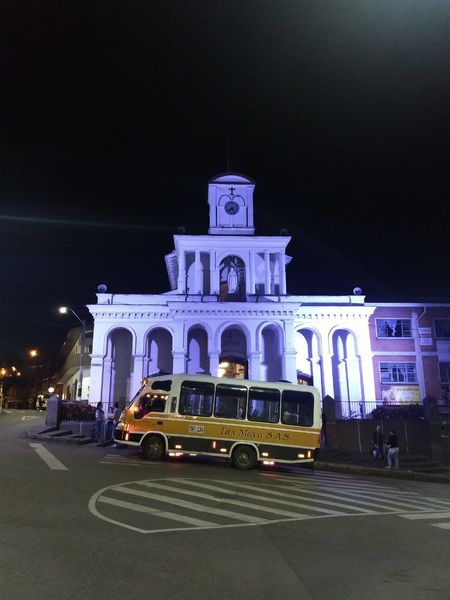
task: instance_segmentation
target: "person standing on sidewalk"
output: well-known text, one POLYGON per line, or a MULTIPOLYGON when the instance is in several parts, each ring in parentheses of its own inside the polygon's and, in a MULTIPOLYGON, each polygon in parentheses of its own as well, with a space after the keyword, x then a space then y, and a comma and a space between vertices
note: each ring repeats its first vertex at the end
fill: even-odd
POLYGON ((388 464, 386 468, 393 468, 398 469, 399 465, 399 445, 398 438, 394 430, 390 429, 389 436, 386 445, 388 449, 387 458, 388 464))
POLYGON ((93 437, 94 441, 101 442, 102 432, 104 417, 104 413, 101 402, 98 402, 95 413, 95 422, 93 432, 93 437))
POLYGON ((110 405, 108 409, 105 426, 105 442, 109 442, 112 441, 114 422, 114 409, 112 405, 110 405))

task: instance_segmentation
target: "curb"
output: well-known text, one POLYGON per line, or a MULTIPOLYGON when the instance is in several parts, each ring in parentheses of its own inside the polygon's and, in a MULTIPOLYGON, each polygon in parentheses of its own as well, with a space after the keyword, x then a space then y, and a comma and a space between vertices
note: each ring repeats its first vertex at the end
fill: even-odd
POLYGON ((369 468, 360 466, 335 463, 330 463, 318 461, 313 464, 313 470, 338 472, 352 474, 375 476, 391 478, 431 482, 444 483, 450 484, 450 475, 436 474, 390 469, 369 468))

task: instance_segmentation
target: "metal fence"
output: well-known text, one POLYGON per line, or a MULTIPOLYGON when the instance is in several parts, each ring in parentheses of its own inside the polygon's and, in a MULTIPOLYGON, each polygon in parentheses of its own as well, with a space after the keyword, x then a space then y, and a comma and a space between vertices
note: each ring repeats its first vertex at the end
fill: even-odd
POLYGON ((424 410, 422 404, 392 404, 372 402, 365 402, 351 401, 339 402, 335 401, 336 418, 345 420, 362 419, 424 419, 424 410))
POLYGON ((76 422, 95 421, 95 416, 96 406, 90 405, 88 401, 80 400, 76 401, 62 401, 61 406, 61 414, 60 421, 74 421, 76 422))

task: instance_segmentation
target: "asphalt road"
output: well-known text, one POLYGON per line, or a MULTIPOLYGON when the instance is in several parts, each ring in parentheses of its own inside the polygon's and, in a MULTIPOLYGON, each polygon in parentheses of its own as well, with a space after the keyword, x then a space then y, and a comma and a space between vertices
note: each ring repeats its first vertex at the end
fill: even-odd
POLYGON ((130 600, 148 598, 187 600, 224 599, 380 600, 381 599, 450 600, 450 489, 448 485, 415 481, 383 479, 303 469, 237 471, 226 464, 197 461, 149 463, 129 449, 37 441, 26 437, 26 431, 45 417, 29 411, 11 411, 0 416, 0 471, 1 475, 0 546, 0 600, 79 600, 130 600))

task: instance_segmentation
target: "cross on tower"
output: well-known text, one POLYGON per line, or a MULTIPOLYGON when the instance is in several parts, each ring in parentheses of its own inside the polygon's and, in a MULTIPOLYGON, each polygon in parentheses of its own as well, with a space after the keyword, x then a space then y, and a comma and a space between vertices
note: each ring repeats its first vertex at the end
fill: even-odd
POLYGON ((233 187, 231 187, 229 188, 231 196, 234 196, 234 192, 235 188, 233 187))

